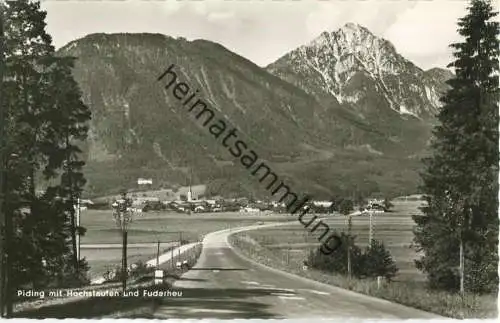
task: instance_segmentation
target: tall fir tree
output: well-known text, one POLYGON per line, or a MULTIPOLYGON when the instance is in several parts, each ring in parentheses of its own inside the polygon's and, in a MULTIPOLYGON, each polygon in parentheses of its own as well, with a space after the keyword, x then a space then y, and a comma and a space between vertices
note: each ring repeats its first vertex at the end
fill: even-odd
POLYGON ((417 263, 417 267, 427 273, 431 287, 457 291, 460 287, 460 246, 463 246, 464 272, 464 286, 466 291, 477 292, 485 292, 497 289, 498 283, 497 267, 498 261, 498 167, 499 163, 498 140, 498 119, 499 25, 493 18, 497 16, 488 0, 472 0, 466 16, 458 21, 458 33, 464 38, 464 42, 452 44, 455 59, 448 67, 454 68, 456 76, 448 82, 450 88, 441 100, 444 104, 438 116, 440 123, 435 129, 432 145, 433 156, 424 159, 425 171, 421 174, 423 182, 422 189, 426 197, 427 206, 423 208, 424 215, 414 217, 417 224, 415 231, 415 242, 424 255, 417 263))
POLYGON ((75 59, 57 57, 49 35, 45 31, 45 12, 41 10, 39 1, 20 0, 7 2, 5 6, 6 26, 5 35, 6 79, 2 92, 7 104, 6 122, 6 146, 8 176, 6 180, 6 234, 10 246, 7 251, 8 283, 7 292, 11 294, 14 289, 23 286, 50 286, 67 284, 68 275, 73 277, 75 269, 85 276, 86 262, 77 260, 75 239, 76 231, 74 212, 75 199, 80 196, 85 180, 82 173, 83 162, 79 158, 80 151, 79 146, 86 139, 87 123, 90 118, 90 112, 80 99, 81 94, 71 72, 75 59), (55 184, 46 188, 43 194, 37 192, 43 182, 55 184))
POLYGON ((38 162, 36 148, 36 142, 42 123, 39 114, 44 105, 37 102, 38 97, 39 82, 42 78, 43 69, 39 67, 41 58, 47 56, 53 49, 50 44, 50 37, 43 31, 43 22, 44 16, 38 12, 36 5, 27 1, 12 1, 6 3, 5 12, 6 23, 5 38, 6 80, 2 95, 7 98, 7 173, 6 190, 8 194, 6 201, 6 221, 5 226, 7 245, 6 260, 7 276, 6 283, 7 313, 12 312, 10 296, 16 287, 29 282, 39 282, 42 269, 42 258, 38 244, 43 238, 42 231, 36 230, 37 220, 34 216, 37 212, 39 205, 36 200, 34 176, 38 162))
POLYGON ((48 111, 46 118, 50 124, 50 140, 46 142, 44 153, 49 157, 43 173, 48 180, 55 175, 54 169, 63 166, 59 184, 57 188, 58 195, 65 201, 65 210, 70 220, 70 226, 72 251, 72 263, 77 275, 80 270, 86 268, 86 264, 77 258, 76 234, 83 235, 85 230, 76 226, 75 213, 75 207, 86 182, 82 170, 85 163, 80 158, 82 152, 78 144, 82 144, 87 138, 88 128, 87 122, 91 119, 91 113, 87 106, 82 102, 80 90, 72 75, 75 58, 71 57, 57 58, 57 64, 53 70, 51 83, 53 84, 51 91, 46 92, 46 96, 55 98, 53 108, 48 111))

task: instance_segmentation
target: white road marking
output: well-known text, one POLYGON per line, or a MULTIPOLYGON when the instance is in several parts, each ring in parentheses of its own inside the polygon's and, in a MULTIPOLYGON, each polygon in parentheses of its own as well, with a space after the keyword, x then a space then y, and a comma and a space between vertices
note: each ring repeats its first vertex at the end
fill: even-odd
POLYGON ((266 284, 267 285, 262 285, 263 288, 271 288, 275 289, 276 287, 274 285, 270 285, 266 284))
POLYGON ((292 296, 279 296, 280 299, 284 299, 299 300, 305 300, 305 298, 304 297, 292 296))
POLYGON ((208 313, 236 313, 240 312, 238 310, 220 309, 201 309, 194 308, 190 309, 187 309, 188 312, 193 312, 197 313, 201 312, 208 313))
POLYGON ((284 297, 288 297, 296 295, 292 293, 284 293, 278 292, 276 293, 271 293, 271 295, 275 296, 284 297))
POLYGON ((181 314, 188 313, 236 313, 240 312, 238 310, 220 309, 214 309, 192 308, 178 309, 174 308, 160 308, 158 311, 159 314, 176 314, 183 313, 181 314))
POLYGON ((314 290, 308 289, 301 289, 301 290, 312 293, 322 295, 330 295, 330 293, 314 290))
POLYGON ((218 270, 212 270, 212 272, 216 273, 220 271, 218 270))
POLYGON ((242 281, 242 283, 250 285, 259 285, 259 284, 258 282, 248 281, 242 281))
POLYGON ((214 253, 214 255, 224 255, 224 253, 222 252, 218 252, 214 253))

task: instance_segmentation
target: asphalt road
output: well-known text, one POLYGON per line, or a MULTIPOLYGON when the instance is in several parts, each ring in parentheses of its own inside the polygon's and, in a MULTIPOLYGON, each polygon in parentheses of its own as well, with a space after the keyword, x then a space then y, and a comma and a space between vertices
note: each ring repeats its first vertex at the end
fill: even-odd
POLYGON ((215 318, 224 319, 247 318, 267 318, 271 319, 294 318, 365 318, 384 319, 441 318, 439 316, 379 299, 359 294, 268 268, 245 258, 230 247, 227 238, 231 233, 276 225, 272 224, 216 232, 206 235, 203 242, 203 251, 196 265, 175 282, 173 290, 182 291, 182 297, 167 297, 160 300, 154 314, 155 318, 215 318))

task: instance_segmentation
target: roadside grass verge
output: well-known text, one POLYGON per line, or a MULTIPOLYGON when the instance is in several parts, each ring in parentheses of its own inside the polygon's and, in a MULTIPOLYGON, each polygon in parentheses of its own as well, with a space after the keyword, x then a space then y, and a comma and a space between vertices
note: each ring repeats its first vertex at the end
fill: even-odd
POLYGON ((304 270, 302 262, 292 257, 281 249, 271 249, 259 243, 246 233, 236 233, 229 237, 230 244, 238 249, 242 254, 255 261, 264 265, 324 283, 372 296, 388 300, 397 303, 444 316, 458 319, 471 318, 496 318, 498 314, 496 296, 490 295, 467 295, 463 301, 459 295, 427 289, 422 282, 412 282, 406 281, 385 283, 378 289, 376 280, 366 279, 354 279, 349 280, 344 276, 336 274, 329 274, 313 269, 304 270))

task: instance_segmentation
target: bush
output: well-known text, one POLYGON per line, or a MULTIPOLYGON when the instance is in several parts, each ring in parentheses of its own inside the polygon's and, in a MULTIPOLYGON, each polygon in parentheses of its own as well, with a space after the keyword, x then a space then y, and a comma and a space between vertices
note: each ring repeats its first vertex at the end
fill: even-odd
POLYGON ((361 267, 363 263, 363 256, 360 248, 354 244, 355 237, 351 236, 351 237, 342 232, 339 237, 341 240, 340 246, 332 253, 328 255, 324 254, 319 248, 315 251, 310 253, 309 257, 307 262, 312 268, 328 272, 333 272, 345 275, 348 273, 347 264, 347 251, 348 241, 350 241, 351 249, 351 272, 352 276, 358 277, 362 275, 363 271, 361 267))
POLYGON ((371 247, 367 248, 363 255, 362 264, 363 276, 367 277, 371 277, 384 276, 389 282, 395 276, 398 271, 396 264, 390 253, 385 247, 382 241, 372 240, 371 247))
POLYGON ((129 269, 129 274, 128 274, 130 278, 140 278, 140 277, 148 275, 154 272, 155 268, 147 265, 146 263, 140 261, 131 265, 129 269))
MULTIPOLYGON (((147 265, 146 263, 139 261, 128 266, 127 275, 128 278, 134 278, 134 279, 154 273, 155 268, 147 265)), ((122 269, 120 265, 113 267, 108 267, 108 270, 104 273, 103 277, 106 282, 116 282, 121 281, 122 274, 122 269)))
POLYGON ((385 198, 384 200, 383 207, 385 212, 389 212, 392 207, 394 206, 388 198, 385 198))
POLYGON ((354 244, 355 237, 350 237, 342 232, 340 238, 342 242, 338 249, 331 254, 326 255, 318 249, 309 255, 307 262, 312 268, 327 272, 332 272, 344 275, 348 275, 347 264, 347 252, 348 240, 351 247, 351 273, 353 277, 360 278, 373 278, 381 275, 390 281, 396 274, 398 269, 393 258, 382 242, 373 240, 371 247, 366 249, 363 253, 359 247, 354 244))

